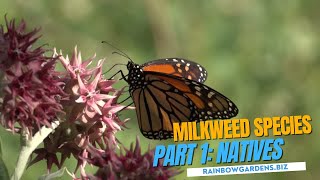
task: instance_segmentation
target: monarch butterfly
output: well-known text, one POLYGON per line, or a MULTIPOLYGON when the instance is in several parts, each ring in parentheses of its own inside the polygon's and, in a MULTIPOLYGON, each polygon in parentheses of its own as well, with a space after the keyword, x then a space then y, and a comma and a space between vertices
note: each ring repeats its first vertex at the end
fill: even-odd
POLYGON ((179 122, 198 121, 212 119, 227 119, 238 115, 238 109, 232 101, 217 91, 203 84, 207 77, 207 72, 203 66, 189 60, 178 58, 170 58, 154 60, 141 65, 135 63, 130 59, 127 64, 127 68, 129 72, 126 76, 120 70, 122 77, 129 85, 129 91, 136 109, 137 117, 140 130, 145 137, 151 139, 167 139, 173 137, 173 131, 172 122, 179 122))

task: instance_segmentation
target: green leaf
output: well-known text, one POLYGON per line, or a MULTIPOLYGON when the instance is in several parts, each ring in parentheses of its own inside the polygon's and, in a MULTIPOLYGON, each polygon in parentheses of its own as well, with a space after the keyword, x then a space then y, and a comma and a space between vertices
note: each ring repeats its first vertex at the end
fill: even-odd
POLYGON ((0 137, 0 157, 2 157, 2 139, 0 137))
POLYGON ((8 180, 9 178, 9 174, 6 166, 1 157, 0 160, 0 179, 3 180, 8 180))
POLYGON ((1 157, 0 160, 0 179, 3 180, 8 180, 9 178, 9 174, 6 166, 1 157))
POLYGON ((0 179, 3 180, 8 180, 9 178, 9 174, 6 166, 3 160, 2 159, 2 145, 1 147, 2 142, 0 138, 0 179))
POLYGON ((63 168, 53 173, 43 175, 38 178, 38 180, 50 180, 58 178, 63 176, 64 173, 66 169, 66 167, 63 168))

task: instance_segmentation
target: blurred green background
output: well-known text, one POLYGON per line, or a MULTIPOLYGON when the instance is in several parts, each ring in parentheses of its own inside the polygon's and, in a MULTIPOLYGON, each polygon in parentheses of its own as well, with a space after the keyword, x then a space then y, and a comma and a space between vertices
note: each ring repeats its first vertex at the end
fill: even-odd
MULTIPOLYGON (((49 1, 35 0, 0 0, 0 24, 4 23, 3 14, 7 13, 9 18, 26 19, 29 29, 41 26, 43 36, 38 44, 48 43, 50 47, 56 47, 69 55, 76 44, 81 51, 84 58, 88 58, 96 52, 98 58, 107 57, 105 70, 116 62, 126 63, 126 59, 120 56, 110 54, 114 49, 105 44, 100 44, 101 40, 106 40, 114 44, 129 55, 137 63, 144 63, 150 60, 165 57, 182 57, 193 60, 203 65, 208 71, 209 76, 206 84, 223 93, 235 102, 240 110, 239 118, 247 118, 253 121, 254 117, 310 114, 312 118, 313 131, 312 135, 300 135, 283 137, 286 142, 284 149, 284 155, 280 162, 307 161, 307 171, 303 172, 276 173, 209 177, 200 179, 235 179, 239 180, 296 179, 320 179, 320 161, 319 122, 320 114, 319 110, 320 45, 320 2, 315 0, 309 1, 300 0, 240 1, 235 0, 167 1, 142 0, 138 1, 88 0, 49 1)), ((169 144, 173 141, 151 141, 143 138, 138 129, 134 111, 122 115, 132 119, 128 124, 129 130, 118 133, 119 140, 127 146, 135 140, 135 136, 139 135, 142 142, 142 146, 145 151, 150 143, 153 148, 156 144, 169 144)), ((8 167, 10 174, 13 170, 19 150, 19 137, 7 132, 1 127, 0 134, 3 144, 4 160, 8 167)), ((32 180, 45 173, 46 169, 45 163, 38 163, 27 170, 22 179, 32 180)), ((68 161, 68 169, 73 170, 75 166, 74 161, 68 161)), ((187 179, 185 171, 175 179, 187 179)), ((218 144, 219 140, 214 140, 209 143, 214 147, 218 144)), ((195 160, 193 165, 182 167, 201 167, 195 160)), ((71 179, 67 174, 60 179, 71 179)), ((206 166, 216 166, 214 162, 206 166)), ((196 158, 200 158, 196 151, 196 158)), ((122 83, 119 87, 126 85, 122 83)))

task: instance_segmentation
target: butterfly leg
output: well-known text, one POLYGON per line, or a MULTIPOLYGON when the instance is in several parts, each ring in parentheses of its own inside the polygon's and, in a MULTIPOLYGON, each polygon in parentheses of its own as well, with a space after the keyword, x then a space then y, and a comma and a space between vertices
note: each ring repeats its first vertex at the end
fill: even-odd
POLYGON ((128 97, 120 102, 117 103, 120 104, 128 100, 128 98, 129 100, 131 96, 128 96, 128 97))
POLYGON ((122 70, 120 70, 108 79, 109 80, 113 79, 117 74, 121 73, 122 78, 120 79, 124 79, 127 83, 127 79, 125 75, 123 74, 122 70))
POLYGON ((125 77, 129 76, 127 75, 126 75, 121 78, 120 79, 120 80, 125 79, 125 77))
POLYGON ((133 104, 133 102, 131 103, 118 111, 117 113, 118 113, 124 110, 129 107, 133 104))

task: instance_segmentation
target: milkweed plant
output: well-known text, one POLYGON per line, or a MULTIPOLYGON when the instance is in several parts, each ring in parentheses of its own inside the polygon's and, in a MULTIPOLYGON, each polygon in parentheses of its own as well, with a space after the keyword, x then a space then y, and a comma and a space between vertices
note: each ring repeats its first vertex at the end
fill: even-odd
POLYGON ((21 143, 20 153, 14 170, 11 179, 16 180, 21 179, 22 175, 26 168, 41 161, 45 161, 47 170, 41 177, 45 179, 51 179, 61 176, 61 171, 65 170, 64 163, 67 158, 74 158, 77 162, 76 168, 68 172, 71 179, 90 179, 94 180, 111 179, 168 179, 182 172, 181 171, 160 165, 156 167, 152 166, 154 150, 150 149, 142 154, 138 136, 134 145, 129 148, 124 147, 115 136, 116 133, 126 133, 125 128, 126 122, 130 119, 119 119, 118 111, 133 109, 118 102, 119 97, 124 94, 124 88, 117 89, 112 86, 118 81, 104 78, 102 67, 105 59, 95 60, 95 56, 83 61, 76 46, 71 56, 65 55, 55 49, 46 49, 45 45, 34 48, 34 44, 40 37, 38 28, 28 32, 24 20, 17 24, 14 19, 8 20, 5 16, 5 24, 0 27, 0 115, 1 125, 14 135, 20 135, 21 143), (87 165, 96 167, 96 172, 92 174, 86 172, 87 165), (56 70, 56 63, 62 63, 64 71, 56 70), (59 168, 59 172, 50 172, 53 166, 59 168), (90 64, 97 62, 94 66, 90 64))

